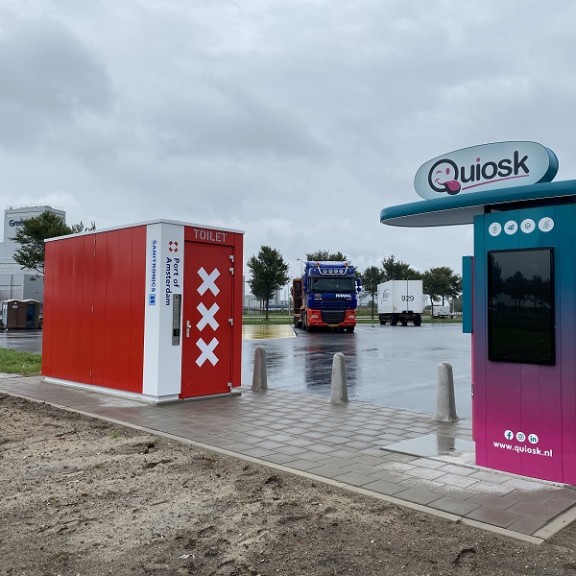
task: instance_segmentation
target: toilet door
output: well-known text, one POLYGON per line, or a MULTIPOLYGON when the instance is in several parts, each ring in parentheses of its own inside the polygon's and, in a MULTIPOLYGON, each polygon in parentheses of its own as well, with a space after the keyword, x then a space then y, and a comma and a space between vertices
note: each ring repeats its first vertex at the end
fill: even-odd
POLYGON ((183 316, 182 385, 180 397, 184 398, 227 393, 231 391, 229 385, 232 380, 232 346, 233 276, 230 265, 233 248, 229 246, 197 243, 186 241, 185 246, 184 311, 183 316))

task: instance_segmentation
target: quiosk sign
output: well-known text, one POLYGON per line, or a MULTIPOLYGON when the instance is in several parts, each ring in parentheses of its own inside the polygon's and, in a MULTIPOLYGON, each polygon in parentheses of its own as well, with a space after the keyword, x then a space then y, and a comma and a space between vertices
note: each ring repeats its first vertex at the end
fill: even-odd
POLYGON ((433 199, 448 195, 456 195, 553 181, 558 169, 558 161, 554 152, 536 142, 520 141, 511 141, 480 145, 452 152, 435 158, 423 164, 416 173, 414 184, 417 193, 424 199, 433 199))

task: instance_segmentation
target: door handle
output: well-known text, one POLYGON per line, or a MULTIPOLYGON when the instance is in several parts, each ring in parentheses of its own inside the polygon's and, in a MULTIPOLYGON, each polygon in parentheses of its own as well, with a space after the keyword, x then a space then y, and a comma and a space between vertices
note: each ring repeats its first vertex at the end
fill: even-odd
POLYGON ((189 338, 190 334, 191 324, 189 320, 187 320, 186 323, 186 337, 189 338))

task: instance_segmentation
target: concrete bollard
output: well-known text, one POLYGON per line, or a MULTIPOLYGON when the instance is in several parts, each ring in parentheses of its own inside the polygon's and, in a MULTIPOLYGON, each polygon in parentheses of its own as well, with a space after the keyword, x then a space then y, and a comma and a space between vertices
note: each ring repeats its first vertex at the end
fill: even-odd
POLYGON ((254 369, 252 385, 252 392, 264 392, 268 391, 267 378, 266 351, 263 347, 258 347, 255 349, 254 364, 254 369))
POLYGON ((438 376, 436 406, 436 414, 432 420, 452 423, 459 420, 456 412, 454 388, 452 365, 446 362, 441 362, 438 366, 438 376))
POLYGON ((348 403, 347 384, 346 368, 345 357, 343 353, 337 352, 333 357, 331 387, 331 395, 330 402, 333 404, 344 404, 348 403))

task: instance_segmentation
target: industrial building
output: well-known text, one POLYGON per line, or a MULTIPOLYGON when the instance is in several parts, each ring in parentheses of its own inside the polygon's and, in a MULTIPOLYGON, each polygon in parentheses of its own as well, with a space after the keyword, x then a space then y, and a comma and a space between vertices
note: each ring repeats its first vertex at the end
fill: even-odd
POLYGON ((62 217, 65 222, 66 216, 65 211, 44 205, 9 207, 4 213, 3 240, 0 244, 0 303, 9 300, 36 300, 41 303, 43 302, 44 280, 42 273, 23 269, 13 258, 20 246, 12 240, 18 229, 28 218, 35 217, 46 211, 52 212, 62 217))

